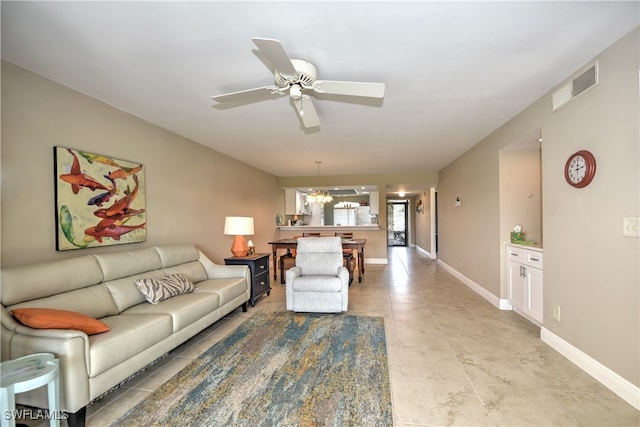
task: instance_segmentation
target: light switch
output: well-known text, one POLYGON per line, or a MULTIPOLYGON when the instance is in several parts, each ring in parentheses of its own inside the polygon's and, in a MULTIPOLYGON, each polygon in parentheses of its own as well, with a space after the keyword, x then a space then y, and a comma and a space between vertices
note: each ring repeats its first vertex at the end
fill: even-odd
POLYGON ((640 237, 640 218, 636 217, 623 217, 623 235, 630 237, 640 237))

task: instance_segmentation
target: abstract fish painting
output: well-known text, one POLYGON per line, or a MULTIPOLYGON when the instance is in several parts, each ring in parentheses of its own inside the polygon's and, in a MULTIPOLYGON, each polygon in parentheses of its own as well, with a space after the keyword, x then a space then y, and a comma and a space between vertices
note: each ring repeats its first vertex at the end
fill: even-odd
POLYGON ((64 147, 54 147, 54 156, 56 188, 56 247, 57 251, 142 242, 146 240, 146 221, 144 168, 142 164, 64 147))

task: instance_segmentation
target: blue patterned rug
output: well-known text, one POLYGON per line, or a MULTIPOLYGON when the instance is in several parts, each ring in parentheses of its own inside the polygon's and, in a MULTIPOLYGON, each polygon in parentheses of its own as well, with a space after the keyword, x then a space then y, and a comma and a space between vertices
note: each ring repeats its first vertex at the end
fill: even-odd
POLYGON ((224 339, 207 350, 201 356, 112 424, 112 426, 368 426, 392 426, 393 422, 383 318, 354 316, 341 314, 295 314, 288 312, 256 313, 224 339))

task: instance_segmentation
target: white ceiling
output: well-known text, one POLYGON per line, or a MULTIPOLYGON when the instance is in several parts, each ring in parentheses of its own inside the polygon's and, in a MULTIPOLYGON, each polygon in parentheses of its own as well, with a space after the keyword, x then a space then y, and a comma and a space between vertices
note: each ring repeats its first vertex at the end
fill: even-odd
POLYGON ((448 164, 639 24, 639 2, 303 2, 204 2, 1 2, 2 58, 277 176, 316 175, 316 160, 322 160, 322 175, 345 175, 436 171, 448 164), (314 101, 322 126, 310 132, 303 130, 287 97, 219 109, 209 97, 219 94, 273 84, 269 68, 258 58, 252 36, 280 39, 289 56, 309 60, 318 67, 318 79, 385 82, 386 92, 383 102, 326 96, 314 101))

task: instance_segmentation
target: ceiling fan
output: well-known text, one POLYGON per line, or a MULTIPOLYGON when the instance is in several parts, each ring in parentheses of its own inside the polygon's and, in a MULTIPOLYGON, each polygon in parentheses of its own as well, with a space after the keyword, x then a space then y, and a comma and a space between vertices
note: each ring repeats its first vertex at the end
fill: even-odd
POLYGON ((307 61, 299 59, 290 59, 280 42, 274 39, 260 38, 252 38, 252 40, 266 59, 270 62, 274 69, 274 85, 267 86, 214 96, 211 98, 219 103, 234 102, 255 98, 261 94, 274 95, 283 95, 288 94, 304 127, 309 128, 319 126, 319 119, 310 96, 314 94, 326 94, 378 98, 384 98, 385 83, 339 81, 317 80, 317 69, 315 65, 307 61))

